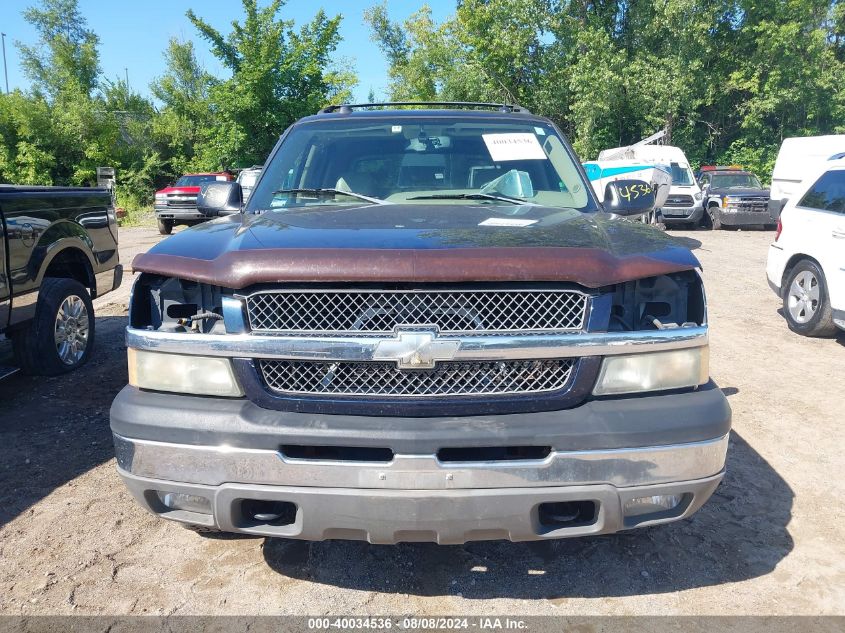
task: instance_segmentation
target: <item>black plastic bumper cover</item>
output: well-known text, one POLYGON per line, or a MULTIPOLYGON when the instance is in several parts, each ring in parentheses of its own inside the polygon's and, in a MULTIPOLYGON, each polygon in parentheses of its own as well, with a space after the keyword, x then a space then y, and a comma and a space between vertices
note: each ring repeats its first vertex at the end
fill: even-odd
POLYGON ((535 445, 539 441, 555 450, 589 450, 654 446, 704 441, 723 436, 730 431, 731 412, 726 398, 713 382, 693 391, 590 400, 573 409, 522 414, 427 417, 380 417, 287 412, 264 409, 245 399, 228 399, 142 391, 133 387, 123 388, 111 407, 111 430, 124 437, 174 443, 276 450, 282 444, 336 446, 387 447, 400 454, 432 454, 444 447, 535 445))

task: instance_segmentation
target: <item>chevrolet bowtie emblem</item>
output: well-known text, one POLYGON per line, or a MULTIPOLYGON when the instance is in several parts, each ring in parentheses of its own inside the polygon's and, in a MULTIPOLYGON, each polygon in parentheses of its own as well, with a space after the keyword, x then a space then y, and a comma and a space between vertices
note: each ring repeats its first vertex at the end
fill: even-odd
POLYGON ((372 357, 374 361, 395 361, 400 369, 432 369, 438 361, 448 361, 454 357, 460 346, 460 340, 444 339, 437 340, 437 331, 420 330, 408 331, 398 330, 394 339, 379 341, 372 357))

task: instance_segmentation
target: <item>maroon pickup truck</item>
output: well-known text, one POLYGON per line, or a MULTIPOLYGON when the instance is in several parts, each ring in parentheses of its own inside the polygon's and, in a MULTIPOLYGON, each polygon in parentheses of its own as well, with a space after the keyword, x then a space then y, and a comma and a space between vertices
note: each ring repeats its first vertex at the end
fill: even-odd
POLYGON ((207 220, 197 209, 197 196, 203 183, 223 181, 234 181, 233 175, 227 172, 218 173, 206 173, 186 174, 182 176, 172 185, 156 192, 154 201, 155 211, 159 232, 163 235, 171 234, 174 226, 181 224, 192 225, 207 220))
POLYGON ((511 105, 445 104, 432 108, 330 107, 289 127, 276 144, 245 206, 238 183, 204 183, 197 202, 203 214, 226 216, 181 232, 138 257, 127 335, 130 384, 117 396, 110 413, 119 473, 139 503, 156 515, 205 529, 304 539, 361 539, 376 543, 419 541, 451 543, 488 539, 535 540, 611 532, 688 518, 709 498, 723 477, 731 413, 722 391, 709 379, 706 303, 698 262, 690 251, 660 231, 618 216, 641 215, 654 206, 654 192, 642 181, 610 183, 600 205, 570 145, 552 122, 511 105))

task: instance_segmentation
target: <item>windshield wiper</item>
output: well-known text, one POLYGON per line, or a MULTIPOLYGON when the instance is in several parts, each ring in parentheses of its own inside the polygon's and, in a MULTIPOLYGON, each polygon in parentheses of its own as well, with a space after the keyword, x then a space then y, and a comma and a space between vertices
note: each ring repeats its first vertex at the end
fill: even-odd
POLYGON ((386 204, 384 200, 349 191, 346 191, 334 188, 291 188, 289 189, 282 189, 273 191, 273 194, 299 193, 321 195, 333 195, 340 194, 349 196, 375 204, 386 204))
POLYGON ((478 192, 476 193, 444 194, 437 194, 418 196, 407 198, 407 200, 424 200, 428 199, 433 200, 439 199, 446 200, 494 200, 512 203, 513 204, 532 204, 523 199, 515 198, 487 193, 478 192))

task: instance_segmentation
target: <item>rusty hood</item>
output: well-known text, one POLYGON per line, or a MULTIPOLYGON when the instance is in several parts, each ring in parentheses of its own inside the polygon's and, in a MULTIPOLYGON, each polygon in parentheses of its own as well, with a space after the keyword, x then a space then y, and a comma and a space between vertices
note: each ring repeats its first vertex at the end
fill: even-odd
POLYGON ((611 218, 603 213, 583 213, 573 210, 524 204, 440 204, 326 205, 269 211, 259 215, 235 214, 182 231, 134 258, 134 271, 165 275, 238 289, 259 283, 309 282, 385 282, 566 281, 592 287, 696 268, 700 265, 690 250, 660 231, 640 223, 611 218))

